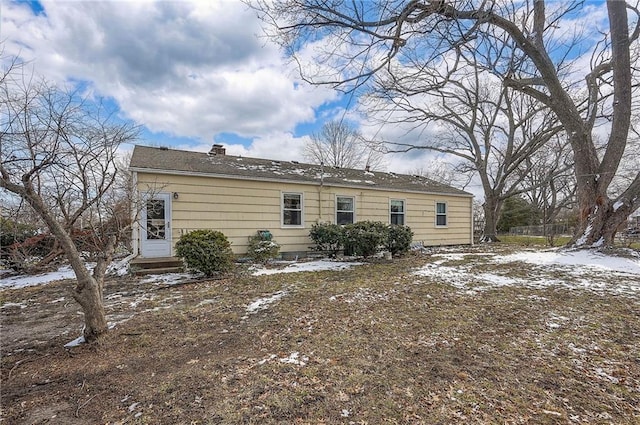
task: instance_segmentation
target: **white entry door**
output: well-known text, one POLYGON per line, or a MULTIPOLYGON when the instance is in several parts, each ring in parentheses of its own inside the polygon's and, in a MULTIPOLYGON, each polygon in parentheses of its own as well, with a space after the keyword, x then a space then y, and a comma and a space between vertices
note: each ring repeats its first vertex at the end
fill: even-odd
POLYGON ((146 258, 161 257, 169 257, 171 254, 171 224, 170 193, 158 193, 150 199, 146 201, 145 207, 142 213, 141 250, 141 255, 146 258))

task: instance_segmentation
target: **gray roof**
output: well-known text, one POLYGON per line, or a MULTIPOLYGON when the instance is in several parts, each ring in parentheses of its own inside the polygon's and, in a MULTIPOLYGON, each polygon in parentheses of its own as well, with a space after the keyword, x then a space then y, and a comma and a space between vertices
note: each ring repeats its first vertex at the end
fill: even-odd
POLYGON ((206 153, 144 146, 137 145, 134 149, 130 163, 130 170, 136 171, 159 172, 169 174, 184 174, 203 175, 250 180, 292 182, 320 185, 321 181, 324 185, 385 190, 447 194, 461 196, 474 196, 469 193, 419 176, 341 168, 301 163, 294 161, 279 161, 218 154, 214 155, 206 153))

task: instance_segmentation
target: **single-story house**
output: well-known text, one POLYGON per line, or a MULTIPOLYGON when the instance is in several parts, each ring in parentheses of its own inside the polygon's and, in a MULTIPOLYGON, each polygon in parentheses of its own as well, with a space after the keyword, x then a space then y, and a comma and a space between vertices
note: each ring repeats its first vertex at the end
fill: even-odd
POLYGON ((134 252, 145 258, 173 256, 175 243, 183 233, 198 229, 212 229, 222 231, 231 242, 235 254, 247 253, 248 238, 260 230, 268 230, 280 247, 283 254, 297 255, 308 252, 312 244, 308 233, 314 223, 325 222, 344 224, 367 220, 409 225, 414 233, 414 240, 427 246, 473 244, 472 194, 422 177, 366 170, 347 169, 288 161, 279 161, 226 155, 224 146, 215 144, 209 153, 178 150, 162 147, 135 146, 130 163, 134 185, 144 201, 142 211, 134 229, 134 252))

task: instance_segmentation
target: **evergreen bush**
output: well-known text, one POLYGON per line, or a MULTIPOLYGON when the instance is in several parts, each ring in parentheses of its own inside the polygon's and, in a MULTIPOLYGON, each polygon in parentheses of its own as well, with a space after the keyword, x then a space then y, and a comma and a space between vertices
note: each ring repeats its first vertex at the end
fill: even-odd
POLYGON ((264 232, 259 231, 249 238, 249 244, 247 254, 254 261, 264 263, 271 259, 278 257, 279 253, 280 245, 271 239, 271 235, 264 232))
POLYGON ((207 276, 212 276, 218 273, 222 273, 232 270, 234 263, 234 256, 230 246, 231 244, 223 233, 215 230, 196 230, 183 235, 176 244, 176 253, 179 257, 183 258, 188 268, 204 273, 207 276))
POLYGON ((409 226, 392 224, 387 227, 387 231, 385 244, 385 248, 393 255, 403 254, 409 251, 413 235, 413 232, 409 226))
POLYGON ((363 221, 344 226, 344 251, 346 255, 356 255, 365 257, 369 257, 379 252, 380 248, 385 243, 387 232, 387 225, 381 222, 369 221, 363 221))
POLYGON ((327 252, 334 258, 343 247, 344 241, 344 234, 343 227, 337 224, 324 223, 313 224, 310 233, 310 238, 315 244, 315 246, 311 248, 317 251, 327 252))

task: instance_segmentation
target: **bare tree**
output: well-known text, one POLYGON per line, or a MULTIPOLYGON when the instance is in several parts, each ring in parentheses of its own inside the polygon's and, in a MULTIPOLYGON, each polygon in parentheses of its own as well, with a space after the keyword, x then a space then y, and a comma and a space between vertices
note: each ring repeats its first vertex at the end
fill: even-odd
POLYGON ((537 150, 533 155, 526 158, 526 171, 522 171, 523 183, 529 189, 522 194, 539 211, 546 235, 547 225, 552 225, 563 210, 571 209, 575 206, 576 198, 576 188, 574 176, 572 172, 573 156, 564 138, 559 137, 537 150))
POLYGON ((118 122, 110 115, 103 116, 103 110, 84 102, 77 93, 63 91, 50 84, 28 79, 19 67, 14 66, 4 73, 0 86, 0 188, 23 199, 35 211, 55 237, 76 275, 77 283, 71 293, 82 308, 85 320, 84 337, 87 342, 95 341, 108 330, 103 303, 104 277, 119 238, 127 230, 121 221, 130 219, 128 207, 114 192, 118 176, 116 164, 117 150, 120 144, 132 141, 137 135, 137 129, 129 123, 118 122), (79 228, 81 221, 83 229, 91 229, 96 244, 101 248, 95 268, 89 271, 72 237, 73 230, 79 228))
POLYGON ((268 33, 296 57, 306 80, 351 89, 364 88, 382 70, 392 75, 395 63, 408 61, 407 56, 419 54, 422 70, 439 64, 444 70, 427 82, 435 88, 445 84, 451 72, 463 65, 460 54, 462 46, 483 53, 499 53, 486 56, 497 60, 483 62, 482 67, 496 73, 503 85, 532 97, 552 111, 563 126, 574 155, 574 165, 580 221, 572 242, 573 246, 608 246, 612 244, 617 228, 640 204, 640 172, 636 172, 629 184, 614 193, 610 188, 625 150, 629 134, 633 86, 630 51, 636 51, 640 29, 638 3, 632 5, 620 0, 607 0, 608 28, 600 42, 586 46, 570 16, 578 11, 582 1, 555 3, 549 14, 544 0, 514 1, 470 0, 419 0, 407 2, 383 1, 362 2, 313 0, 309 1, 285 0, 270 2, 257 0, 253 5, 263 20, 269 24, 268 33), (327 48, 315 55, 324 66, 311 67, 299 53, 307 41, 316 41, 320 32, 325 38, 327 48), (607 143, 600 156, 593 139, 594 127, 604 122, 609 125, 607 143), (586 48, 592 52, 589 72, 582 72, 577 57, 586 48), (516 50, 517 67, 510 58, 499 54, 505 45, 516 50), (635 19, 630 32, 629 10, 635 19), (513 73, 504 73, 505 68, 510 68, 513 73), (304 72, 313 69, 315 75, 304 72))
POLYGON ((312 134, 310 140, 305 146, 303 154, 306 160, 314 163, 343 168, 362 168, 379 169, 383 164, 383 154, 371 148, 356 129, 344 121, 331 121, 324 124, 320 131, 312 134))
MULTIPOLYGON (((497 224, 503 203, 506 199, 533 188, 525 185, 524 177, 532 164, 526 160, 562 129, 541 104, 533 99, 504 87, 478 65, 475 50, 460 55, 468 62, 469 67, 449 75, 447 82, 439 87, 431 87, 414 81, 417 76, 427 77, 424 70, 399 71, 384 78, 370 96, 368 101, 373 110, 394 111, 386 121, 413 125, 418 129, 435 125, 434 134, 409 143, 385 141, 391 152, 427 149, 446 154, 462 160, 457 167, 458 173, 478 176, 484 192, 484 220, 485 225, 481 242, 498 241, 497 224)), ((548 183, 528 181, 537 185, 548 183)))
POLYGON ((467 167, 465 167, 461 164, 453 164, 448 162, 438 161, 431 161, 428 165, 420 167, 409 172, 409 174, 421 176, 442 184, 459 187, 463 190, 470 184, 473 178, 473 174, 468 173, 467 167))

